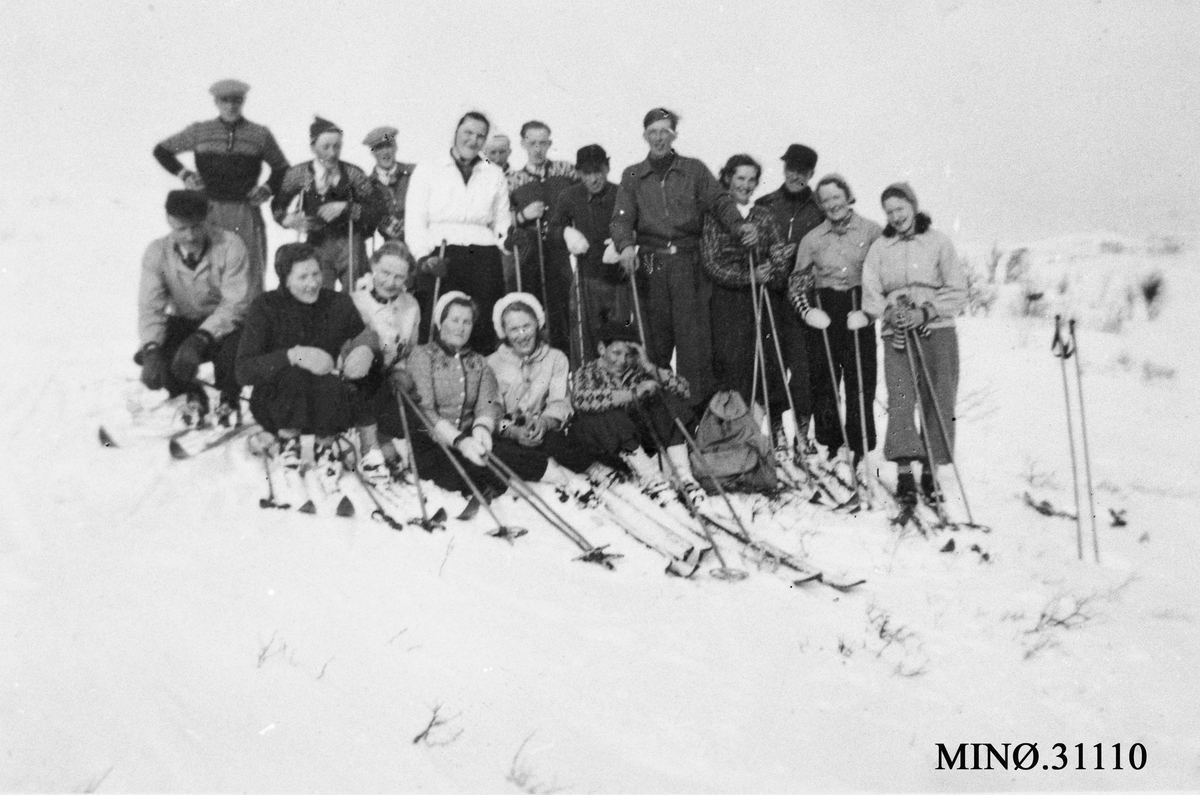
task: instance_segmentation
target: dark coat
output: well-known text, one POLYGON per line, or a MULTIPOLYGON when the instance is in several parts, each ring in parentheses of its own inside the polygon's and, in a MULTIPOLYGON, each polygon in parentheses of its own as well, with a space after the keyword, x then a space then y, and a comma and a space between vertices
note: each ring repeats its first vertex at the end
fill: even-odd
POLYGON ((359 313, 348 295, 322 289, 315 304, 305 304, 297 300, 286 288, 281 287, 258 296, 247 312, 238 352, 236 371, 238 382, 243 385, 256 386, 270 381, 291 366, 287 357, 288 350, 297 345, 319 347, 337 359, 340 354, 362 344, 370 344, 369 335, 359 313))

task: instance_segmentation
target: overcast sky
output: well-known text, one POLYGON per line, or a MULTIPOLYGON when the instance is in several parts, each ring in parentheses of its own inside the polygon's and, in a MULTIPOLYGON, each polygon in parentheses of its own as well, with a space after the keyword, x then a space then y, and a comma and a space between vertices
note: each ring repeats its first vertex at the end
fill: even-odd
POLYGON ((51 187, 66 182, 138 197, 176 186, 149 156, 155 143, 192 121, 216 115, 206 88, 219 77, 237 77, 252 84, 245 115, 271 127, 292 162, 308 159, 307 125, 316 111, 347 130, 344 159, 364 166, 372 162, 360 139, 374 125, 399 126, 401 158, 417 162, 449 146, 454 123, 464 109, 479 108, 510 134, 529 118, 546 120, 555 132, 552 156, 572 160, 577 147, 597 141, 609 150, 616 170, 645 155, 640 118, 652 106, 665 105, 682 114, 677 151, 702 158, 715 172, 729 155, 747 151, 766 165, 762 192, 775 188, 781 177, 778 158, 790 142, 805 142, 819 151, 818 173, 841 171, 861 196, 860 210, 879 219, 878 192, 892 180, 909 179, 937 225, 966 239, 1014 242, 1057 234, 1109 230, 1134 236, 1200 229, 1200 3, 1143 0, 1139 2, 691 2, 351 2, 212 0, 83 3, 0 0, 4 23, 2 106, 7 142, 0 160, 6 176, 51 187))

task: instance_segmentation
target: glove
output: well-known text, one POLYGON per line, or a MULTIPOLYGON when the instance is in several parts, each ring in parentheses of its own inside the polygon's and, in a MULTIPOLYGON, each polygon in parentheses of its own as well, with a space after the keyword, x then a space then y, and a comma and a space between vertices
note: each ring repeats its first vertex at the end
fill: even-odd
POLYGON ((448 274, 448 267, 444 259, 436 255, 430 255, 419 263, 419 272, 431 275, 437 278, 445 278, 448 274))
POLYGON ((360 345, 349 352, 343 360, 342 369, 343 377, 348 380, 359 380, 367 375, 374 360, 374 353, 367 345, 360 345))
POLYGON ((906 331, 906 330, 918 328, 923 325, 928 321, 928 316, 927 312, 923 307, 909 306, 897 306, 897 308, 893 318, 892 325, 899 330, 906 331))
POLYGON ((542 217, 546 211, 547 207, 546 203, 540 200, 537 200, 527 205, 519 212, 517 217, 519 222, 526 222, 533 221, 542 217))
POLYGON ((626 274, 633 274, 637 267, 637 249, 633 246, 628 246, 619 253, 618 261, 626 274))
POLYGON ((563 236, 569 252, 574 255, 579 256, 587 253, 590 247, 589 242, 583 234, 573 227, 565 227, 563 231, 563 236))
POLYGON ((325 375, 333 371, 335 363, 332 356, 322 349, 311 346, 302 346, 298 345, 288 350, 288 358, 291 363, 316 375, 325 375))
POLYGON ((485 461, 486 455, 483 447, 476 437, 474 435, 465 437, 457 443, 457 450, 469 461, 475 465, 481 467, 485 466, 485 461))
POLYGON ((606 242, 606 248, 602 256, 602 262, 605 264, 617 264, 620 260, 620 255, 616 250, 615 245, 611 239, 607 239, 606 242))
POLYGON ((247 196, 247 201, 253 204, 261 204, 271 197, 271 189, 266 185, 258 185, 249 192, 247 196))
POLYGON ((135 356, 135 362, 142 365, 141 381, 148 389, 157 390, 164 388, 167 374, 167 363, 158 343, 151 342, 146 344, 135 356))
POLYGON ((489 453, 493 450, 493 440, 491 432, 485 428, 477 425, 471 430, 471 437, 479 443, 483 450, 489 453))
POLYGON ((186 169, 177 174, 188 190, 203 191, 205 186, 203 180, 194 172, 186 169))
POLYGON ((448 420, 443 419, 436 422, 434 427, 433 434, 436 438, 440 439, 444 444, 450 447, 454 447, 459 438, 459 434, 456 426, 448 420))
POLYGON ((854 331, 867 327, 871 321, 869 316, 864 312, 860 310, 856 310, 849 313, 847 317, 846 324, 847 329, 854 331))
POLYGON ((390 377, 393 392, 398 395, 403 393, 414 394, 416 389, 415 381, 410 372, 402 368, 396 368, 391 372, 390 377))
POLYGON ((811 308, 802 316, 805 323, 811 327, 822 330, 827 329, 831 322, 829 315, 821 309, 817 308, 811 308))
POLYGON ((205 330, 198 330, 186 338, 175 353, 171 365, 171 373, 178 381, 189 382, 194 380, 200 365, 206 358, 206 354, 213 341, 212 335, 205 330))

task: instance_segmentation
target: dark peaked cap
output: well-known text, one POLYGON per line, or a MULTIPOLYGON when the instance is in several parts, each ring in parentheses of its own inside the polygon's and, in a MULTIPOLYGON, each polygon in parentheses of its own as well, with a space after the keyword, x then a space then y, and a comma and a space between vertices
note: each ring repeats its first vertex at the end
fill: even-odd
POLYGON ((814 170, 818 160, 818 155, 816 151, 802 144, 791 144, 781 158, 786 166, 802 171, 814 170))

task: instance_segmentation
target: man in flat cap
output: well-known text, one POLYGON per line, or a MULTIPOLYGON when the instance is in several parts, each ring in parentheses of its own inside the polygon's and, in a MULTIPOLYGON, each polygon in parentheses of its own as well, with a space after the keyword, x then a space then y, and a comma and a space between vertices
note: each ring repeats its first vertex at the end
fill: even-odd
POLYGON ((509 247, 518 255, 523 290, 542 299, 547 313, 547 325, 551 346, 566 351, 570 345, 570 324, 569 307, 571 276, 567 254, 561 236, 550 236, 547 224, 548 215, 563 190, 580 182, 571 162, 550 159, 548 154, 552 144, 550 127, 542 121, 532 120, 523 124, 520 131, 521 145, 527 155, 527 162, 521 169, 509 173, 507 179, 514 221, 509 238, 509 247), (541 283, 545 273, 545 286, 541 283))
POLYGON ((362 169, 340 159, 344 131, 330 120, 316 116, 309 130, 313 159, 289 168, 270 206, 278 224, 301 234, 315 248, 326 288, 333 290, 340 281, 343 292, 349 292, 357 278, 367 271, 365 237, 373 234, 386 211, 385 199, 362 169))
POLYGON ((647 159, 624 170, 609 231, 625 272, 638 274, 638 293, 644 297, 646 345, 653 363, 668 368, 674 352, 679 373, 690 383, 693 406, 703 409, 714 389, 709 303, 712 285, 700 264, 700 240, 705 214, 710 214, 748 246, 758 241, 755 226, 744 221, 732 197, 700 160, 678 155, 673 148, 679 116, 663 107, 649 111, 643 119, 643 137, 649 146, 647 159))
POLYGON ((226 79, 215 83, 209 88, 219 113, 216 119, 193 123, 182 131, 161 141, 153 151, 154 156, 167 171, 180 177, 187 188, 202 191, 211 202, 208 223, 239 235, 245 244, 249 259, 251 289, 261 292, 266 262, 266 233, 260 205, 278 191, 289 164, 268 128, 245 119, 242 110, 249 86, 241 81, 226 79), (193 153, 194 171, 185 168, 176 155, 188 151, 193 153), (266 183, 259 184, 263 163, 271 169, 266 183))
POLYGON ((574 168, 582 182, 562 190, 550 214, 548 224, 550 237, 563 239, 569 253, 576 256, 576 277, 579 281, 578 295, 573 291, 571 297, 571 360, 573 370, 597 356, 598 329, 607 321, 624 322, 632 319, 629 280, 617 263, 603 261, 618 187, 608 180, 610 166, 608 154, 599 144, 591 144, 578 149, 574 168), (577 317, 582 317, 582 330, 576 330, 577 317))
POLYGON ((371 130, 363 140, 363 144, 369 148, 377 164, 371 174, 371 179, 386 201, 386 211, 376 229, 386 241, 403 241, 404 231, 405 201, 411 177, 415 164, 401 162, 396 159, 397 146, 396 142, 397 128, 389 126, 382 126, 371 130))
MULTIPOLYGON (((755 205, 767 208, 774 214, 780 228, 786 234, 786 241, 794 250, 801 239, 824 221, 824 216, 809 186, 818 160, 818 153, 808 146, 793 143, 789 146, 781 158, 784 166, 784 183, 775 191, 760 198, 755 205)), ((781 346, 789 373, 788 384, 797 413, 796 422, 798 446, 811 448, 807 442, 813 406, 811 391, 810 367, 824 367, 822 350, 808 351, 806 326, 791 308, 786 297, 786 278, 782 287, 768 291, 777 323, 781 346)), ((777 450, 786 449, 781 420, 776 417, 773 435, 777 450)))
POLYGON ((176 189, 168 194, 165 207, 170 233, 148 245, 143 258, 138 301, 139 350, 134 359, 142 368, 141 380, 149 390, 167 389, 170 396, 188 395, 181 416, 186 425, 205 424, 209 403, 203 386, 196 381, 197 370, 204 361, 212 361, 220 401, 215 413, 218 424, 232 426, 240 422, 239 388, 234 372, 241 327, 248 307, 256 292, 249 283, 248 255, 240 236, 209 224, 210 202, 203 192, 176 189))

